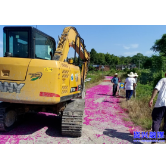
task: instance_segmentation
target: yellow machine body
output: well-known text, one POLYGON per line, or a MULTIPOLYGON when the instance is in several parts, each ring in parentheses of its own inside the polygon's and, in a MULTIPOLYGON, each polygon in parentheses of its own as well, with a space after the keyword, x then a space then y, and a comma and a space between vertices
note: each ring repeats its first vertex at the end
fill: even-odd
POLYGON ((79 35, 75 28, 71 27, 64 28, 64 30, 59 41, 58 45, 53 57, 57 57, 59 55, 59 60, 45 60, 29 58, 5 57, 0 58, 0 101, 13 103, 32 104, 44 104, 48 105, 55 104, 66 101, 79 96, 81 92, 81 78, 84 82, 87 71, 87 63, 90 58, 89 54, 86 50, 83 43, 81 42, 79 35), (80 58, 84 61, 82 67, 82 73, 80 73, 80 68, 72 64, 70 59, 69 63, 64 61, 67 58, 70 47, 73 47, 80 56, 80 58))
POLYGON ((16 103, 37 104, 56 104, 63 101, 63 97, 74 95, 80 93, 78 88, 81 83, 80 79, 80 72, 79 67, 63 62, 51 60, 30 59, 10 58, 0 58, 0 83, 1 83, 0 101, 16 103), (71 88, 77 88, 76 91, 71 90, 71 88))
POLYGON ((84 41, 74 27, 66 27, 63 31, 56 49, 56 43, 54 38, 32 27, 24 27, 4 27, 3 32, 3 57, 0 57, 0 102, 0 127, 0 131, 8 131, 12 129, 19 118, 27 113, 34 112, 36 113, 41 112, 45 112, 57 114, 61 119, 61 134, 66 136, 67 135, 75 137, 80 137, 82 134, 82 127, 85 104, 85 80, 88 69, 88 63, 90 60, 90 56, 85 47, 84 41), (74 60, 71 58, 67 59, 70 46, 75 49, 74 60), (76 52, 80 56, 76 59, 76 52), (80 63, 82 66, 80 69, 80 63))

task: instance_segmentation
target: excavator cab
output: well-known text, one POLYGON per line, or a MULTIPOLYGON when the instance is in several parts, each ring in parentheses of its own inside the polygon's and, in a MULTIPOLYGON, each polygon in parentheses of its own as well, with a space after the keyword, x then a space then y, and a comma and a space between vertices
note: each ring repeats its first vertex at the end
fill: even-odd
POLYGON ((15 26, 11 27, 4 27, 3 32, 3 56, 6 57, 25 58, 37 59, 50 60, 52 59, 51 54, 54 54, 56 47, 56 43, 54 39, 50 36, 40 31, 33 27, 20 27, 15 26))

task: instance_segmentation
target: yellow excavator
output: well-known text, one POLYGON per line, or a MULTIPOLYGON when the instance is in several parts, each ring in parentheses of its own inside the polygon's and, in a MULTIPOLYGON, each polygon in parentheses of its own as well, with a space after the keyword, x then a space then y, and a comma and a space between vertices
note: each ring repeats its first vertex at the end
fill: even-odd
POLYGON ((25 26, 10 26, 8 27, 4 27, 3 32, 3 57, 0 57, 0 131, 7 131, 13 129, 17 120, 18 116, 22 115, 29 112, 47 112, 56 114, 62 118, 61 129, 62 135, 78 137, 82 136, 82 126, 85 104, 85 80, 88 69, 88 64, 90 60, 90 55, 86 48, 84 41, 74 27, 65 27, 56 48, 56 42, 53 38, 33 27, 25 26), (75 51, 74 58, 68 59, 69 47, 73 47, 75 51), (79 58, 76 58, 76 54, 78 54, 79 58), (80 70, 80 65, 82 66, 81 71, 80 70))

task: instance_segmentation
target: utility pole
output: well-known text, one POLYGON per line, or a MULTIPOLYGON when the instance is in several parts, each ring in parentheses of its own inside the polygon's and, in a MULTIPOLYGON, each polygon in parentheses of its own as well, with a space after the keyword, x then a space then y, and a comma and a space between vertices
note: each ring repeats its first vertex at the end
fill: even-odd
POLYGON ((139 61, 139 70, 140 68, 140 64, 141 60, 137 60, 139 61))

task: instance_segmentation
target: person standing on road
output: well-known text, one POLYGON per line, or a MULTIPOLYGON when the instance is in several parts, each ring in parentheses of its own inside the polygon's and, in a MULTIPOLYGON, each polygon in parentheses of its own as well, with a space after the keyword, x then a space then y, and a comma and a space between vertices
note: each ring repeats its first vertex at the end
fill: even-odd
MULTIPOLYGON (((159 132, 160 125, 163 118, 164 118, 164 125, 163 129, 165 136, 166 134, 166 78, 162 78, 157 84, 155 87, 155 89, 153 90, 151 98, 149 102, 149 107, 152 107, 153 103, 153 101, 158 92, 159 92, 158 97, 153 110, 152 113, 152 130, 154 133, 155 131, 157 136, 157 132, 158 130, 159 132)), ((151 142, 154 143, 156 142, 151 142)))
POLYGON ((134 72, 129 72, 131 73, 127 75, 130 77, 126 78, 124 85, 124 89, 126 89, 126 100, 129 100, 131 97, 133 93, 133 91, 135 87, 136 83, 134 77, 136 76, 132 73, 134 72))
POLYGON ((113 84, 113 96, 116 96, 117 89, 118 83, 118 79, 119 81, 118 76, 118 74, 116 72, 114 76, 111 80, 111 81, 113 84))
POLYGON ((120 85, 119 87, 119 82, 121 82, 120 77, 118 77, 118 83, 117 87, 118 97, 120 94, 120 87, 119 89, 120 85))
POLYGON ((133 97, 136 98, 136 89, 138 80, 137 79, 138 76, 136 72, 134 75, 136 76, 134 76, 136 84, 134 89, 133 92, 133 97))

